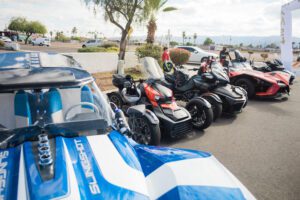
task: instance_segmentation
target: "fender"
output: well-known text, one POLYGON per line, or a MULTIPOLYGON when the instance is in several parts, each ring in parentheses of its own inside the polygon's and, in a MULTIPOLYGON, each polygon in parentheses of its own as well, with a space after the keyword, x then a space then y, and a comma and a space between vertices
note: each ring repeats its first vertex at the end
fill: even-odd
POLYGON ((204 107, 208 109, 211 108, 211 105, 208 101, 201 97, 196 97, 191 100, 195 100, 193 99, 200 101, 203 105, 204 107))
POLYGON ((220 97, 216 94, 212 93, 205 93, 200 96, 205 99, 211 98, 215 100, 217 102, 222 104, 223 102, 220 97))
POLYGON ((129 116, 140 117, 144 116, 149 120, 151 124, 155 124, 153 125, 159 124, 159 120, 155 114, 150 110, 146 109, 145 105, 135 105, 137 106, 133 106, 129 108, 128 107, 127 114, 129 116))

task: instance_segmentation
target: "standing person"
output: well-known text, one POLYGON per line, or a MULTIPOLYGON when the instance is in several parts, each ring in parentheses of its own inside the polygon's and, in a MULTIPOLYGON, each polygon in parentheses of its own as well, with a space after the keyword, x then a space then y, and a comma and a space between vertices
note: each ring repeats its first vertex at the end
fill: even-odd
POLYGON ((169 52, 167 47, 164 47, 163 49, 164 51, 162 55, 163 68, 164 72, 171 72, 171 71, 173 67, 172 62, 171 63, 169 52))
POLYGON ((219 59, 220 57, 220 62, 222 65, 223 66, 227 65, 226 59, 229 54, 229 51, 228 53, 226 46, 225 48, 224 46, 222 51, 220 51, 220 55, 219 59))
POLYGON ((170 61, 170 57, 169 52, 167 47, 165 47, 163 48, 162 61, 164 63, 166 63, 170 61))
POLYGON ((228 54, 227 48, 226 47, 222 47, 224 48, 220 51, 220 59, 224 58, 225 56, 225 59, 228 54))

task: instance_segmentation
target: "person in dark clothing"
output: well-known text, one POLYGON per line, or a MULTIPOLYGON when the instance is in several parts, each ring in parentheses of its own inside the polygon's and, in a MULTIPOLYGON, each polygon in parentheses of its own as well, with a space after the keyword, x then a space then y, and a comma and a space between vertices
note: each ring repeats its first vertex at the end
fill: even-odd
POLYGON ((220 51, 220 59, 226 59, 226 58, 229 54, 226 47, 223 47, 222 51, 220 51))
POLYGON ((224 46, 222 51, 220 51, 220 55, 219 59, 220 57, 220 62, 222 65, 223 66, 227 66, 228 65, 228 61, 226 61, 227 56, 229 56, 229 51, 228 53, 226 46, 225 48, 224 46))

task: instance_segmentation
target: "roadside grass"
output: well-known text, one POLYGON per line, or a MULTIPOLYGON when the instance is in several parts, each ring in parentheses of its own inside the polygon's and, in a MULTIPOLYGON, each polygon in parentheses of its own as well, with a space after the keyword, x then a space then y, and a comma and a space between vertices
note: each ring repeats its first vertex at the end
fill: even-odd
MULTIPOLYGON (((114 71, 110 72, 105 72, 93 73, 92 75, 95 79, 96 83, 101 89, 102 91, 117 90, 117 89, 112 83, 112 77, 116 72, 117 71, 114 71)), ((125 70, 125 74, 127 75, 131 75, 135 81, 141 78, 142 76, 138 66, 137 66, 133 68, 126 68, 125 70)))
POLYGON ((87 48, 82 48, 78 49, 78 52, 82 53, 97 52, 115 53, 119 51, 119 48, 115 47, 107 47, 109 48, 101 47, 85 47, 87 48))
POLYGON ((112 84, 112 77, 115 72, 101 72, 97 73, 93 73, 92 76, 94 77, 95 81, 98 86, 102 91, 106 91, 116 89, 112 84))
POLYGON ((142 78, 142 74, 139 68, 141 67, 137 66, 133 68, 126 68, 125 70, 125 74, 127 75, 131 75, 135 81, 136 80, 137 80, 142 78))

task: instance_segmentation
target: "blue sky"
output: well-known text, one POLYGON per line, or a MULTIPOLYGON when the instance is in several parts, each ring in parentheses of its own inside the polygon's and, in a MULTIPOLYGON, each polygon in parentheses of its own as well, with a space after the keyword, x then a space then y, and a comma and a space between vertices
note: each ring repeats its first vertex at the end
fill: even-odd
MULTIPOLYGON (((177 7, 180 10, 170 13, 158 14, 158 35, 165 35, 170 28, 172 35, 176 36, 180 36, 183 30, 190 34, 196 33, 199 35, 254 35, 258 36, 279 35, 280 29, 280 7, 285 0, 169 0, 168 5, 177 7)), ((97 31, 103 33, 106 37, 119 36, 120 32, 119 29, 109 23, 104 21, 102 12, 100 11, 95 16, 92 9, 87 8, 83 0, 0 0, 0 30, 4 28, 8 24, 10 19, 15 16, 22 16, 32 20, 38 20, 45 24, 49 30, 56 31, 63 31, 68 34, 75 25, 78 29, 80 35, 86 35, 90 31, 97 31)), ((293 35, 299 37, 300 35, 300 10, 294 12, 294 30, 293 35)), ((145 24, 138 24, 134 26, 134 35, 146 35, 146 30, 145 24)))

